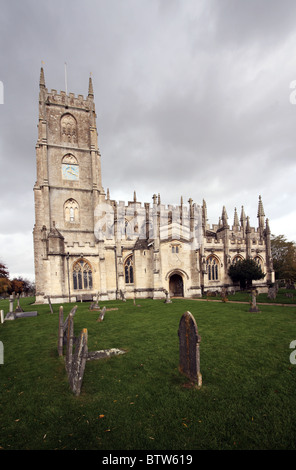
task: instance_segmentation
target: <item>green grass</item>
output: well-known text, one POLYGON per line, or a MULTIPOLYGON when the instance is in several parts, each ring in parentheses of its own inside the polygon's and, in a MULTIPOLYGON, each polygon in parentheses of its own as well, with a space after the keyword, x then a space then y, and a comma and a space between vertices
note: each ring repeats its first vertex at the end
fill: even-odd
MULTIPOLYGON (((107 359, 87 362, 80 396, 74 396, 69 388, 63 358, 59 357, 57 351, 58 329, 58 305, 54 305, 54 314, 50 314, 48 306, 30 306, 31 299, 22 299, 21 304, 26 311, 38 310, 38 317, 7 321, 0 326, 0 339, 4 346, 4 364, 0 366, 0 449, 49 449, 156 450, 232 449, 296 449, 296 366, 290 363, 290 342, 296 338, 296 307, 261 306, 258 314, 250 313, 248 305, 176 299, 170 304, 154 300, 142 300, 137 302, 142 307, 135 307, 132 301, 103 303, 108 308, 117 306, 119 310, 107 311, 103 322, 96 322, 99 312, 89 312, 89 303, 78 303, 78 309, 74 319, 74 329, 77 336, 83 328, 88 328, 88 345, 90 351, 112 347, 127 349, 127 354, 107 359), (203 384, 200 390, 186 387, 187 381, 178 371, 179 350, 178 327, 181 316, 187 309, 195 316, 201 338, 200 350, 203 384)), ((0 309, 8 310, 8 301, 0 301, 0 309)), ((65 318, 73 305, 64 304, 65 318)))

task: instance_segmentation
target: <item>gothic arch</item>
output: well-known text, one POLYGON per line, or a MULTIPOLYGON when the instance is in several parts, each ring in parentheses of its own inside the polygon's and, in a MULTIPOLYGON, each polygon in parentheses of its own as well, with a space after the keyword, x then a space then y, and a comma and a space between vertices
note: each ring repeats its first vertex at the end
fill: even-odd
POLYGON ((254 257, 254 261, 261 267, 262 271, 264 267, 264 262, 263 258, 259 255, 258 254, 254 257))
POLYGON ((171 270, 166 274, 165 279, 166 280, 167 280, 174 274, 180 275, 189 280, 189 277, 187 273, 183 270, 179 268, 175 269, 177 268, 171 270))
POLYGON ((209 281, 214 281, 219 280, 220 274, 220 263, 219 259, 216 255, 212 254, 207 257, 206 262, 206 267, 209 281))
POLYGON ((66 200, 64 204, 64 218, 65 222, 74 223, 79 223, 79 215, 80 217, 79 211, 79 207, 78 203, 75 199, 71 198, 67 200, 66 200))
POLYGON ((243 261, 244 259, 242 255, 236 254, 233 258, 232 260, 232 264, 234 264, 239 261, 243 261))
POLYGON ((84 259, 85 258, 81 258, 74 262, 72 270, 73 286, 74 290, 81 290, 85 289, 87 290, 92 289, 93 285, 93 279, 92 268, 88 260, 84 259))
POLYGON ((127 256, 124 261, 124 275, 125 283, 128 284, 133 284, 134 282, 134 269, 133 258, 133 254, 131 254, 127 256))
POLYGON ((65 113, 61 118, 60 124, 61 132, 61 140, 66 143, 77 143, 77 124, 76 120, 72 114, 68 113, 65 113))

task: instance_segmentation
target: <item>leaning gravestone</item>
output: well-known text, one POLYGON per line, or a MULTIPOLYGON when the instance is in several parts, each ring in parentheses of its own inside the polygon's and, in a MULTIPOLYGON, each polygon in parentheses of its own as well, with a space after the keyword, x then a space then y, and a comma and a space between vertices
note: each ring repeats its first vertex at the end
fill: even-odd
POLYGON ((48 295, 48 302, 51 314, 53 314, 53 310, 50 297, 48 295))
POLYGON ((83 329, 79 337, 76 341, 75 350, 71 364, 71 368, 68 372, 69 376, 69 380, 70 386, 75 395, 80 395, 81 387, 83 379, 85 367, 88 356, 88 347, 87 342, 88 338, 87 329, 83 329))
POLYGON ((178 333, 179 339, 179 371, 187 377, 199 388, 202 386, 202 376, 200 372, 200 356, 199 345, 201 338, 198 334, 197 325, 195 319, 191 313, 187 311, 182 316, 179 325, 178 333))
POLYGON ((106 307, 104 307, 101 312, 97 321, 102 322, 104 319, 105 314, 106 310, 106 307))

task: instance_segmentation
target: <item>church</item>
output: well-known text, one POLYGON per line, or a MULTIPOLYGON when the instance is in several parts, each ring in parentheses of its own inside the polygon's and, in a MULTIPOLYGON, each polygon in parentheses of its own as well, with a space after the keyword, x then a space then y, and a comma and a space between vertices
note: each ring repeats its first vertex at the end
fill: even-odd
POLYGON ((184 203, 181 196, 179 205, 163 205, 159 194, 154 194, 150 202, 143 203, 137 200, 136 191, 129 202, 111 200, 109 189, 105 191, 102 185, 101 156, 99 149, 93 86, 90 76, 87 96, 46 89, 44 71, 41 67, 39 86, 39 115, 36 160, 37 175, 34 187, 35 221, 33 233, 36 292, 36 303, 58 303, 84 301, 138 298, 165 299, 170 297, 196 298, 209 291, 218 292, 225 288, 228 293, 238 290, 239 286, 233 284, 228 274, 229 266, 241 259, 252 258, 260 265, 265 275, 264 279, 252 282, 259 292, 267 291, 268 285, 274 281, 269 222, 265 217, 263 205, 260 195, 258 205, 257 226, 252 228, 242 206, 240 216, 234 209, 233 224, 230 226, 225 206, 221 210, 221 216, 216 224, 208 224, 206 201, 198 205, 189 199, 188 204, 184 203))

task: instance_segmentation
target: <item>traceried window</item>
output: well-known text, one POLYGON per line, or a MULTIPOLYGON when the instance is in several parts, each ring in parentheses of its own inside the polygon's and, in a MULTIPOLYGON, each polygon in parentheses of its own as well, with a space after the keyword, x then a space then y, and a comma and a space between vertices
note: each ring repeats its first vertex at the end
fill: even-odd
POLYGON ((66 201, 64 205, 64 218, 66 222, 75 223, 79 223, 79 207, 77 201, 71 198, 66 201))
POLYGON ((61 133, 62 141, 66 143, 77 143, 77 125, 76 120, 71 114, 67 113, 68 114, 63 115, 61 119, 61 133))
POLYGON ((73 269, 73 284, 74 290, 91 289, 92 289, 93 284, 92 279, 92 270, 90 265, 86 260, 82 259, 80 259, 74 264, 73 269))
POLYGON ((211 281, 218 280, 219 278, 219 262, 217 258, 214 256, 212 255, 208 257, 206 262, 207 266, 208 280, 211 281))
POLYGON ((62 177, 64 180, 77 181, 79 180, 79 166, 77 160, 75 156, 71 154, 68 154, 63 157, 62 162, 62 177))
POLYGON ((124 264, 125 282, 127 284, 132 284, 134 281, 133 261, 133 258, 131 254, 126 260, 124 264))
POLYGON ((258 256, 257 255, 254 259, 254 260, 261 269, 263 270, 263 263, 262 259, 258 256))

